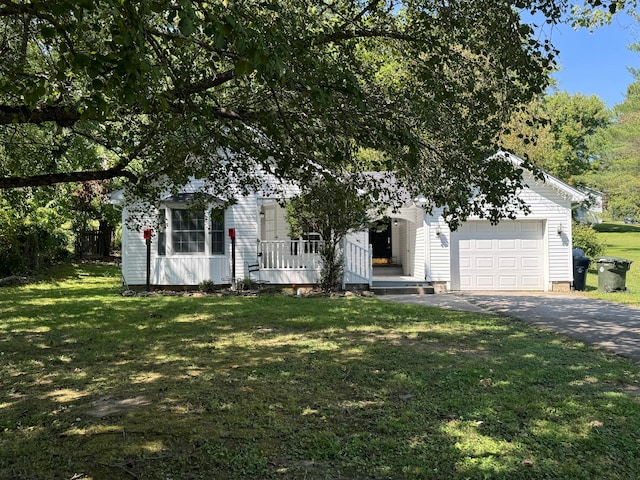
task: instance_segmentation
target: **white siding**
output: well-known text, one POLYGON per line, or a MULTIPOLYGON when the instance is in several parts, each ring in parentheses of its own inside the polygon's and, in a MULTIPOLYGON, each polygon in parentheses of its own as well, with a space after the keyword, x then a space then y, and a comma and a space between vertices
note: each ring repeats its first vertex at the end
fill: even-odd
MULTIPOLYGON (((254 195, 244 197, 240 197, 237 202, 228 209, 225 216, 226 228, 236 228, 236 278, 248 277, 248 265, 256 264, 258 260, 258 219, 259 213, 256 198, 254 195)), ((227 254, 231 259, 231 250, 227 254)))
POLYGON ((368 248, 369 242, 369 233, 367 229, 366 231, 356 232, 352 232, 348 234, 346 238, 349 242, 354 243, 364 248, 368 248))
POLYGON ((426 278, 426 243, 427 227, 424 220, 424 211, 421 209, 415 209, 415 231, 413 275, 415 278, 424 279, 426 278))
POLYGON ((125 206, 122 213, 122 274, 125 285, 137 285, 146 284, 146 243, 143 237, 143 228, 154 228, 154 236, 152 240, 152 259, 154 254, 153 248, 157 239, 155 229, 155 218, 148 216, 142 220, 139 231, 135 225, 131 225, 127 220, 129 216, 129 211, 125 206))
POLYGON ((442 209, 434 210, 433 215, 426 215, 428 249, 429 255, 427 263, 427 280, 435 282, 450 282, 451 278, 450 273, 450 251, 449 240, 451 233, 447 225, 441 215, 442 209), (435 235, 439 228, 440 235, 435 235))
POLYGON ((397 226, 393 225, 393 234, 396 237, 392 237, 392 244, 397 250, 398 263, 402 265, 404 275, 410 275, 409 270, 410 268, 408 254, 408 243, 409 239, 407 233, 408 226, 406 221, 400 220, 397 226))

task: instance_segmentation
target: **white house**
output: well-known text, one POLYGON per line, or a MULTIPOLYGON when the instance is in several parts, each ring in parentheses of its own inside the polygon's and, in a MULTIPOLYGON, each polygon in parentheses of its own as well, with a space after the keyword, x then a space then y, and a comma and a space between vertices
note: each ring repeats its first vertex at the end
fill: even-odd
POLYGON ((602 223, 605 203, 605 194, 601 192, 586 186, 579 189, 585 196, 585 201, 582 202, 575 208, 574 217, 578 222, 588 224, 598 224, 602 223))
MULTIPOLYGON (((396 213, 389 212, 372 229, 350 235, 344 244, 345 285, 373 286, 377 280, 429 283, 438 292, 454 290, 521 291, 568 291, 573 280, 571 215, 572 205, 584 201, 584 194, 548 174, 543 183, 525 172, 528 185, 520 194, 531 207, 531 214, 512 220, 503 220, 495 227, 485 220, 471 218, 452 232, 438 210, 428 215, 421 206, 412 202, 396 213), (388 273, 383 279, 377 277, 385 266, 388 273)), ((276 285, 306 285, 319 282, 320 266, 318 251, 320 239, 311 237, 304 240, 290 239, 284 209, 276 200, 259 192, 237 198, 236 203, 222 211, 213 197, 200 212, 187 209, 190 196, 203 185, 195 180, 179 195, 168 195, 159 207, 146 215, 140 230, 128 224, 129 206, 123 205, 122 270, 124 281, 130 286, 146 285, 147 274, 147 247, 142 228, 153 228, 150 249, 150 283, 155 286, 194 286, 209 280, 222 285, 252 275, 276 285)))

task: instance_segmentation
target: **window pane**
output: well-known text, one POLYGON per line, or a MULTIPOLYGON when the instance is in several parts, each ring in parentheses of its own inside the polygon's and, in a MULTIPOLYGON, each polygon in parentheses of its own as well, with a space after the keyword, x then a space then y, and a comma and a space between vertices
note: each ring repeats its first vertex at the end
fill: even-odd
POLYGON ((176 209, 172 211, 172 242, 174 253, 204 253, 205 249, 204 212, 199 212, 187 210, 180 210, 176 209))
POLYGON ((224 243, 225 239, 224 234, 224 211, 220 209, 212 210, 211 215, 211 254, 224 254, 224 243))
POLYGON ((166 209, 159 209, 158 229, 159 228, 157 240, 158 255, 162 256, 166 255, 166 209))

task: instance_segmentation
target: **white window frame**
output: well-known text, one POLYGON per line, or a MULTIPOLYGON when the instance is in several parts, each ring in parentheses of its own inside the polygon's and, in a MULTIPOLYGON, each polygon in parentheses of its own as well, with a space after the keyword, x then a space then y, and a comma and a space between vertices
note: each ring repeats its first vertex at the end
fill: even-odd
POLYGON ((212 211, 221 208, 215 205, 209 205, 203 210, 198 212, 204 212, 204 251, 192 252, 177 252, 174 246, 174 233, 173 210, 189 210, 188 204, 184 203, 167 203, 160 206, 159 215, 164 208, 166 217, 165 234, 166 241, 165 256, 170 257, 207 256, 225 256, 227 248, 225 241, 224 231, 226 219, 226 211, 222 209, 223 215, 222 221, 223 237, 223 252, 213 252, 213 224, 212 211))

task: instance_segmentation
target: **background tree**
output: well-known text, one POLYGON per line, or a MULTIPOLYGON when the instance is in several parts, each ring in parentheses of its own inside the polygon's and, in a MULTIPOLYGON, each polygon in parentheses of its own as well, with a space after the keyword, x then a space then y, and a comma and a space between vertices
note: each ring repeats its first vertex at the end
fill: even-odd
POLYGON ((343 240, 348 233, 361 230, 369 224, 368 212, 371 207, 371 202, 369 197, 358 192, 357 188, 354 184, 330 177, 326 178, 321 177, 309 185, 301 194, 291 199, 287 204, 286 209, 291 238, 301 238, 311 233, 316 233, 321 235, 323 242, 319 252, 322 260, 322 265, 320 286, 325 293, 341 289, 343 276, 342 249, 343 240))
POLYGON ((0 278, 15 275, 29 274, 50 263, 68 258, 71 252, 72 234, 69 228, 68 219, 64 214, 67 210, 65 204, 69 192, 61 192, 68 189, 51 188, 35 192, 29 191, 16 191, 0 193, 0 278))
POLYGON ((503 146, 509 151, 524 158, 528 158, 535 165, 569 183, 574 184, 578 181, 577 176, 585 174, 598 168, 600 159, 605 143, 605 129, 611 122, 612 114, 601 99, 595 95, 587 96, 580 94, 571 95, 566 92, 554 92, 530 103, 527 109, 514 115, 508 131, 502 138, 503 146))
MULTIPOLYGON (((626 217, 640 218, 640 70, 633 68, 628 68, 637 80, 628 86, 624 101, 614 108, 615 120, 606 131, 606 147, 603 152, 599 170, 585 177, 585 181, 606 193, 607 208, 605 213, 614 220, 620 220, 626 217)), ((640 53, 640 42, 632 43, 628 48, 640 53)), ((640 16, 635 12, 630 12, 636 22, 640 24, 640 16)))
POLYGON ((607 205, 607 214, 613 219, 622 219, 626 217, 633 217, 640 218, 640 82, 635 82, 628 87, 624 101, 615 107, 616 121, 607 129, 608 143, 608 148, 604 150, 601 167, 596 173, 585 177, 585 181, 606 193, 607 205))
MULTIPOLYGON (((483 205, 494 205, 489 217, 496 219, 522 207, 514 195, 521 183, 521 171, 498 157, 486 160, 496 149, 498 136, 510 113, 545 89, 555 50, 521 19, 519 11, 538 12, 549 23, 560 21, 568 6, 564 0, 473 1, 395 0, 339 0, 312 2, 296 0, 152 0, 141 2, 114 0, 40 2, 25 0, 0 0, 0 125, 5 129, 42 128, 61 133, 49 138, 51 152, 78 138, 111 152, 108 160, 72 165, 61 159, 46 163, 32 157, 18 160, 8 157, 0 189, 122 177, 129 180, 132 192, 153 202, 168 185, 179 187, 192 175, 208 180, 212 187, 233 197, 232 184, 247 189, 259 182, 263 171, 304 185, 322 171, 341 176, 346 165, 354 169, 353 154, 363 148, 378 150, 408 190, 427 194, 436 205, 446 205, 453 220, 483 211, 483 205)), ((623 2, 588 0, 586 5, 613 10, 623 2)))
MULTIPOLYGON (((81 237, 79 233, 101 227, 105 229, 112 228, 119 223, 114 216, 113 208, 103 202, 106 185, 94 182, 82 185, 70 183, 38 188, 28 187, 0 191, 0 200, 3 210, 0 225, 0 235, 2 242, 0 257, 0 276, 30 273, 51 262, 70 256, 81 237), (96 195, 96 189, 102 190, 102 196, 96 195)), ((52 124, 40 126, 26 125, 10 125, 0 128, 0 175, 39 175, 51 168, 74 169, 106 164, 110 161, 109 152, 80 136, 71 134, 68 130, 52 124)), ((81 254, 83 249, 76 249, 76 253, 81 254)))

